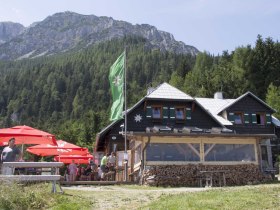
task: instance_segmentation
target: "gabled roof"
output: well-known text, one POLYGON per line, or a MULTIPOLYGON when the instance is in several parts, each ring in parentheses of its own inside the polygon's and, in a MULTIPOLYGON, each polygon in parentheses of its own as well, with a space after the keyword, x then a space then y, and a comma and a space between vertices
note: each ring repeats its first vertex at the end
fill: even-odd
POLYGON ((204 110, 205 112, 206 113, 215 121, 223 127, 225 126, 223 125, 227 125, 223 123, 223 118, 210 112, 209 110, 196 100, 195 99, 196 104, 204 110))
POLYGON ((177 100, 193 100, 195 99, 185 93, 172 86, 167 83, 163 83, 156 88, 156 89, 146 96, 146 98, 151 99, 160 99, 177 100))
POLYGON ((220 109, 228 104, 233 103, 231 102, 236 100, 234 99, 224 99, 206 98, 195 98, 196 101, 206 110, 211 113, 211 114, 220 124, 225 125, 231 125, 233 124, 229 121, 218 115, 220 109))
POLYGON ((213 114, 217 114, 219 113, 221 108, 227 106, 229 104, 230 104, 236 100, 234 99, 223 99, 207 98, 195 98, 198 102, 204 106, 204 108, 213 114))
POLYGON ((271 107, 266 103, 259 98, 249 91, 247 92, 231 102, 231 103, 226 104, 225 106, 220 108, 220 110, 218 110, 218 114, 219 113, 223 111, 236 103, 245 97, 249 95, 251 96, 261 103, 269 109, 273 111, 274 112, 276 112, 276 110, 271 107))
MULTIPOLYGON (((99 143, 99 139, 103 137, 114 125, 123 120, 125 119, 120 119, 112 122, 110 123, 112 124, 110 124, 99 132, 96 137, 96 141, 95 145, 98 145, 99 143)), ((128 109, 127 110, 127 114, 128 114, 133 110, 145 100, 145 97, 143 98, 137 102, 134 106, 128 109)), ((122 114, 123 116, 125 115, 125 111, 124 110, 122 114)))
POLYGON ((226 119, 222 118, 224 117, 219 116, 220 113, 236 103, 245 97, 249 95, 251 96, 268 108, 274 112, 277 112, 267 104, 252 93, 248 91, 249 92, 247 92, 236 99, 225 99, 205 98, 195 98, 195 100, 199 103, 208 111, 221 123, 224 125, 232 125, 232 123, 226 119))
MULTIPOLYGON (((144 101, 147 99, 157 99, 176 100, 193 100, 195 99, 188 95, 183 92, 172 86, 167 83, 164 83, 160 85, 151 92, 141 99, 132 107, 128 109, 127 110, 127 114, 128 114, 132 111, 139 105, 144 101)), ((99 132, 97 135, 96 142, 96 146, 99 142, 99 139, 107 133, 112 127, 123 119, 122 119, 115 121, 110 124, 99 132)), ((125 113, 126 112, 123 112, 123 117, 125 113)))
MULTIPOLYGON (((231 122, 219 115, 223 111, 225 110, 239 101, 243 98, 249 95, 251 96, 268 108, 274 112, 277 112, 263 101, 256 96, 250 92, 245 93, 236 99, 226 99, 204 98, 194 98, 172 86, 167 83, 163 83, 156 88, 151 92, 149 93, 135 104, 134 106, 127 110, 127 115, 146 100, 160 99, 169 100, 177 100, 190 101, 194 101, 207 113, 217 122, 222 126, 233 125, 231 122)), ((110 124, 97 134, 96 145, 99 144, 99 139, 104 137, 104 136, 115 124, 119 123, 122 119, 115 121, 110 124)), ((276 118, 272 116, 272 121, 278 128, 280 125, 280 121, 276 118)), ((125 112, 123 112, 124 117, 125 112)))

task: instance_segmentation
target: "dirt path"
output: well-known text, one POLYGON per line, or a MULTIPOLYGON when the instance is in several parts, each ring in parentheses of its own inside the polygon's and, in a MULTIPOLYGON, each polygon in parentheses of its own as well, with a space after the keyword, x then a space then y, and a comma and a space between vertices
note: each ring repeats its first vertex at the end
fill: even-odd
POLYGON ((144 206, 148 203, 157 199, 162 195, 168 195, 180 193, 193 192, 204 191, 210 189, 204 188, 184 188, 186 187, 178 188, 155 188, 136 186, 132 186, 80 186, 62 187, 67 193, 71 193, 77 194, 80 196, 86 197, 91 200, 94 204, 94 209, 136 209, 142 206, 144 206))

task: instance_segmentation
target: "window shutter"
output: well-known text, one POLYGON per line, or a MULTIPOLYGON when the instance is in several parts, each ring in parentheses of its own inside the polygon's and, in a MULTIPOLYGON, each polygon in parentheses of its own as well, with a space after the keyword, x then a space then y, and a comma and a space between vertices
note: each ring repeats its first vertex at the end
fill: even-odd
POLYGON ((174 107, 170 107, 170 119, 175 119, 175 108, 174 107))
POLYGON ((252 114, 252 123, 255 124, 257 123, 257 119, 256 114, 252 114))
POLYGON ((271 118, 271 114, 266 114, 266 124, 271 124, 272 119, 271 118))
POLYGON ((163 119, 168 119, 168 107, 163 107, 163 119))
POLYGON ((151 118, 152 116, 152 107, 151 106, 147 106, 146 109, 146 118, 151 118))
POLYGON ((233 123, 235 122, 235 120, 234 113, 229 113, 228 117, 230 118, 228 120, 233 123))
POLYGON ((191 120, 191 108, 186 108, 186 120, 191 120))
POLYGON ((250 122, 250 117, 248 113, 244 113, 244 122, 245 124, 249 124, 250 122))

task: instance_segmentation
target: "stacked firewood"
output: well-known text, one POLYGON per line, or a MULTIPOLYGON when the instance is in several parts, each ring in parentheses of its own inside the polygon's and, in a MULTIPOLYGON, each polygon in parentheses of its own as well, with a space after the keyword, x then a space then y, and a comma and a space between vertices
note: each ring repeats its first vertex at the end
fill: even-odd
POLYGON ((147 185, 158 186, 188 186, 192 187, 196 186, 200 186, 204 178, 205 173, 202 173, 202 171, 215 171, 212 174, 213 182, 213 186, 218 186, 219 182, 223 179, 221 173, 214 173, 217 171, 223 171, 225 175, 226 185, 231 186, 238 185, 255 184, 265 182, 271 180, 271 177, 262 173, 259 168, 259 167, 253 164, 227 165, 211 165, 193 164, 184 165, 150 166, 144 171, 142 176, 143 183, 147 185))

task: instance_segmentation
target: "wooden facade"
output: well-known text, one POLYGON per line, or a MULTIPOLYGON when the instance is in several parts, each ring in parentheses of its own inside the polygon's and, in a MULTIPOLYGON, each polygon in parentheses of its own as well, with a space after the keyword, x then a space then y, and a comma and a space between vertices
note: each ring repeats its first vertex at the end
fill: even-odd
POLYGON ((274 112, 270 108, 266 106, 262 103, 255 99, 252 95, 248 95, 248 96, 241 99, 241 100, 234 104, 226 110, 228 119, 230 119, 229 113, 233 113, 237 113, 235 112, 241 113, 244 123, 240 124, 233 124, 232 126, 228 126, 228 128, 235 130, 237 133, 241 133, 246 134, 246 133, 257 134, 273 134, 275 126, 271 123, 271 116, 274 112), (264 124, 257 124, 257 120, 255 119, 257 114, 263 114, 265 120, 264 124))
MULTIPOLYGON (((221 106, 220 111, 216 114, 206 105, 169 85, 164 83, 150 95, 149 94, 132 107, 127 113, 127 143, 129 151, 129 163, 128 174, 131 180, 137 181, 148 184, 150 180, 154 180, 150 184, 161 185, 176 185, 193 186, 204 180, 199 172, 215 170, 228 171, 224 179, 231 185, 237 184, 256 183, 265 180, 269 177, 262 173, 264 155, 262 146, 270 149, 268 142, 275 137, 275 127, 271 120, 271 116, 275 111, 251 93, 247 93, 225 106, 221 106), (164 95, 168 90, 169 98, 164 95)), ((95 151, 111 152, 124 150, 124 132, 123 128, 124 120, 119 120, 106 127, 97 136, 95 151)), ((267 164, 273 164, 270 159, 267 164)), ((219 175, 213 175, 214 179, 219 175)), ((122 161, 120 156, 118 162, 122 161)))

